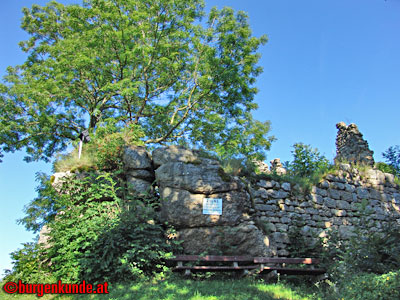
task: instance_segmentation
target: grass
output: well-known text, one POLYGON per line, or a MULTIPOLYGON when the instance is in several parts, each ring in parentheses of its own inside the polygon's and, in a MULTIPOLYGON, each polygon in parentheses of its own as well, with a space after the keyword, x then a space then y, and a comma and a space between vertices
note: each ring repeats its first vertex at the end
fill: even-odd
POLYGON ((93 168, 96 165, 95 156, 94 154, 87 151, 82 151, 82 154, 80 158, 78 158, 78 150, 76 149, 70 153, 65 155, 60 155, 54 164, 54 171, 57 172, 75 171, 86 170, 93 168))
MULTIPOLYGON (((185 279, 181 277, 172 276, 165 280, 155 279, 132 283, 109 285, 109 294, 99 295, 45 295, 39 299, 52 300, 90 299, 111 300, 128 300, 132 299, 139 300, 150 300, 154 299, 175 300, 246 300, 250 299, 255 300, 261 299, 265 300, 282 299, 298 300, 317 299, 298 292, 295 289, 284 283, 265 283, 262 279, 245 278, 241 279, 225 278, 199 280, 191 279, 185 279)), ((2 290, 0 293, 0 299, 33 299, 38 297, 31 295, 8 295, 2 290)))

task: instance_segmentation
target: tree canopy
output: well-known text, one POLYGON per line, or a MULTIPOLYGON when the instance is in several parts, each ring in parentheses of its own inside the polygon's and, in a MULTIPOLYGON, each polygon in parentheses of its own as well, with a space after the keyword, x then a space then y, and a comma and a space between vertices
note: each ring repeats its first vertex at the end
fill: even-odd
POLYGON ((213 9, 205 16, 203 0, 85 0, 82 5, 66 5, 53 1, 44 6, 34 5, 23 10, 22 28, 31 36, 19 44, 28 57, 23 64, 9 68, 0 86, 0 144, 4 153, 24 149, 28 152, 27 161, 42 159, 49 160, 56 152, 64 150, 84 129, 95 130, 99 123, 110 118, 117 119, 121 127, 133 124, 140 126, 146 135, 143 141, 147 144, 175 142, 219 152, 222 156, 241 154, 262 159, 264 150, 268 150, 273 137, 267 137, 270 124, 252 119, 252 111, 258 107, 253 98, 257 91, 255 85, 256 77, 263 71, 257 64, 259 59, 258 48, 267 41, 266 37, 253 37, 244 11, 235 13, 231 8, 213 9))

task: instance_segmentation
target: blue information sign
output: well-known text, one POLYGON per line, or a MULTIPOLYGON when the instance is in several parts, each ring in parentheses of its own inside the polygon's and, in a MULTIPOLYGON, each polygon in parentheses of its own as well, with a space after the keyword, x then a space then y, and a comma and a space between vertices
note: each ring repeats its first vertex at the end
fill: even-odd
POLYGON ((203 201, 203 214, 216 215, 222 215, 222 198, 204 198, 203 201))

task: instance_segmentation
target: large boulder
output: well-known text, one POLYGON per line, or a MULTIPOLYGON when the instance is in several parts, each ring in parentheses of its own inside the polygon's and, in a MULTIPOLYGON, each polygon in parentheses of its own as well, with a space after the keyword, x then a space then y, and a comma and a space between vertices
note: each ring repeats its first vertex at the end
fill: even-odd
POLYGON ((190 193, 189 191, 166 187, 161 190, 160 194, 162 201, 162 206, 161 215, 164 221, 167 221, 172 224, 177 228, 184 228, 205 226, 203 227, 222 225, 234 225, 241 221, 241 218, 246 209, 250 204, 250 200, 247 193, 238 191, 233 191, 208 195, 190 193), (203 202, 204 198, 218 198, 222 199, 222 215, 213 215, 203 214, 203 202))
POLYGON ((145 147, 141 146, 132 145, 127 147, 126 148, 123 155, 123 160, 124 168, 127 170, 138 170, 136 169, 152 170, 152 162, 149 154, 146 150, 145 147))
POLYGON ((193 193, 201 193, 208 194, 224 192, 238 189, 239 185, 237 181, 233 181, 223 170, 220 166, 217 161, 206 159, 197 164, 181 162, 169 162, 162 165, 155 171, 158 184, 163 188, 168 187, 187 190, 193 193))
POLYGON ((236 226, 223 226, 205 227, 181 229, 177 231, 178 238, 183 241, 182 244, 183 250, 185 254, 198 254, 202 253, 209 254, 239 255, 262 256, 267 256, 272 254, 271 250, 269 247, 269 239, 255 226, 251 224, 245 224, 243 223, 236 226))
POLYGON ((155 177, 152 161, 150 156, 145 147, 141 146, 132 145, 125 148, 123 156, 123 163, 124 167, 129 191, 133 194, 139 194, 154 193, 153 184, 155 177))
POLYGON ((195 163, 199 162, 200 160, 199 152, 198 151, 178 146, 170 146, 166 147, 156 148, 152 153, 153 162, 156 167, 171 162, 195 163))

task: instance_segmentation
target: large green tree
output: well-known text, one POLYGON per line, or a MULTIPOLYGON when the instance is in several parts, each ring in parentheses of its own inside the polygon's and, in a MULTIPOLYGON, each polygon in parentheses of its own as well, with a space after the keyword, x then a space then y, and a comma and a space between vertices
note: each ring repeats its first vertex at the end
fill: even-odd
POLYGON ((30 35, 29 39, 20 43, 22 50, 28 54, 24 64, 9 68, 0 87, 0 144, 4 153, 25 148, 28 154, 26 160, 49 159, 54 153, 65 149, 71 140, 75 140, 83 129, 95 130, 100 121, 115 117, 122 126, 133 123, 141 126, 146 134, 145 144, 164 143, 183 143, 216 151, 223 155, 243 154, 262 158, 263 151, 268 149, 273 138, 267 136, 270 123, 253 120, 251 112, 258 107, 253 101, 256 93, 255 80, 262 70, 257 64, 259 58, 258 47, 267 41, 265 35, 259 38, 252 36, 246 14, 242 12, 235 13, 231 8, 212 9, 206 17, 202 0, 87 0, 81 5, 66 5, 53 1, 44 6, 34 5, 23 10, 22 28, 30 35))

